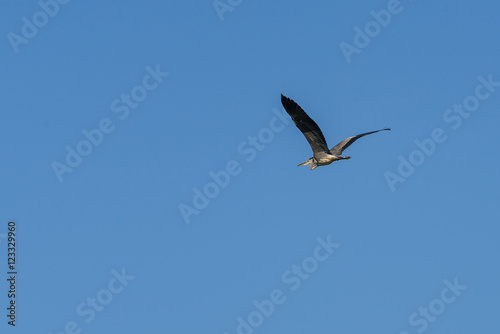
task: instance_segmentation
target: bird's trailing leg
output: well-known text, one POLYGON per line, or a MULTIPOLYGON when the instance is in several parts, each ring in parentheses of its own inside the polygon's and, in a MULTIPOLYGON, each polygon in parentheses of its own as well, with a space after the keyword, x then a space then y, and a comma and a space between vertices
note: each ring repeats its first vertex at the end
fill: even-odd
POLYGON ((348 159, 352 158, 349 156, 345 156, 347 157, 339 157, 342 159, 348 159))

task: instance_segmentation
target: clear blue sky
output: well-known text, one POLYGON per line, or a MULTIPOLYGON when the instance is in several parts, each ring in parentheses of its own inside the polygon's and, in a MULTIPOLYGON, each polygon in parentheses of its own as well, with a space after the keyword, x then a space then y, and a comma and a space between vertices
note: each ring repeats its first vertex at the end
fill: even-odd
MULTIPOLYGON (((1 118, 1 208, 0 231, 2 274, 6 276, 6 222, 17 222, 17 333, 292 333, 493 333, 497 328, 500 271, 499 216, 500 49, 498 43, 500 3, 493 1, 317 1, 217 1, 174 1, 116 1, 34 1, 4 2, 0 16, 2 113, 1 118), (313 170, 295 166, 311 157, 311 150, 301 133, 282 112, 280 92, 297 101, 321 127, 330 146, 348 136, 388 126, 393 130, 362 138, 344 153, 353 158, 313 170)), ((15 332, 7 323, 7 280, 1 279, 1 332, 15 332)))

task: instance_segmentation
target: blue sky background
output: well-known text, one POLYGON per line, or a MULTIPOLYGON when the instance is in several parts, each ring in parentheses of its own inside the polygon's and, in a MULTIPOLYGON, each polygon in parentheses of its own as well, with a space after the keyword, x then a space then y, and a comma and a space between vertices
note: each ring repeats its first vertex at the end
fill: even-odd
MULTIPOLYGON (((8 33, 21 35, 25 16, 30 22, 42 10, 38 1, 4 2, 0 15, 2 112, 0 121, 1 179, 1 267, 6 276, 6 245, 7 221, 17 222, 18 275, 17 328, 18 333, 53 333, 68 332, 83 333, 133 333, 155 331, 170 333, 421 333, 493 333, 497 325, 500 272, 498 268, 499 174, 500 87, 480 88, 481 93, 490 95, 455 129, 443 118, 449 109, 475 94, 479 76, 500 82, 499 2, 401 0, 397 14, 348 62, 340 47, 342 42, 354 45, 355 27, 362 29, 375 18, 369 12, 387 9, 389 1, 253 1, 243 1, 219 17, 211 1, 122 1, 118 3, 72 1, 59 5, 59 11, 15 52, 8 33), (277 110, 281 113, 280 92, 297 101, 321 127, 331 147, 347 136, 388 126, 393 130, 365 137, 345 151, 353 158, 311 171, 297 165, 311 156, 310 147, 295 125, 275 122, 279 128, 250 162, 239 149, 249 149, 249 136, 266 135, 277 110), (61 183, 51 165, 65 162, 67 145, 73 149, 85 138, 81 131, 94 129, 107 118, 113 127, 72 172, 63 174, 61 183), (240 172, 186 223, 178 206, 192 206, 195 189, 202 191, 212 180, 209 173, 224 170, 229 161, 237 161, 240 172), (123 119, 111 109, 112 102, 142 85, 148 67, 170 73, 123 119), (255 328, 238 328, 238 317, 256 316, 254 302, 269 299, 272 290, 281 291, 285 300, 255 328), (341 245, 304 279, 288 271, 295 265, 310 264, 319 239, 328 239, 341 245), (387 171, 397 176, 401 158, 407 159, 426 159, 392 189, 386 179, 387 171), (439 127, 447 138, 429 156, 417 153, 416 140, 426 140, 439 127), (445 282, 457 281, 464 288, 451 304, 441 300, 445 282), (107 302, 92 320, 77 313, 89 309, 87 297, 107 302), (431 306, 437 314, 431 322, 418 313, 431 306), (123 287, 112 272, 123 272, 130 276, 123 287), (301 282, 295 291, 285 277, 301 282)), ((7 281, 0 283, 2 331, 15 331, 6 323, 7 281)))

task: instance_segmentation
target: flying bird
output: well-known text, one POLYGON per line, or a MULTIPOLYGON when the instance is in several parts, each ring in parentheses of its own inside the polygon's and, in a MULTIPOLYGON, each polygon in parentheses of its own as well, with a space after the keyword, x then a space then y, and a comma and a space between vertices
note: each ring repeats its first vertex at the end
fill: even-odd
POLYGON ((313 170, 319 166, 328 165, 335 161, 345 159, 350 159, 350 156, 341 156, 342 152, 346 149, 358 139, 364 136, 379 132, 379 131, 390 130, 390 128, 385 128, 378 130, 364 133, 344 139, 330 150, 328 148, 327 143, 319 127, 305 112, 298 104, 291 99, 281 94, 281 101, 286 111, 291 117, 295 124, 304 135, 313 150, 313 157, 297 166, 310 165, 310 170, 313 170))

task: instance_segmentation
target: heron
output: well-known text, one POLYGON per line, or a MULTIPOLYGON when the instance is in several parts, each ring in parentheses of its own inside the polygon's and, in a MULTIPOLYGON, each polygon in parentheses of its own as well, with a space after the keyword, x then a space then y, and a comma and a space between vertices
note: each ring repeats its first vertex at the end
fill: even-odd
POLYGON ((333 162, 340 160, 350 159, 350 156, 341 156, 342 152, 345 150, 358 139, 364 136, 376 133, 382 131, 390 130, 390 128, 385 128, 378 130, 364 133, 354 136, 346 138, 329 150, 323 134, 319 127, 295 101, 281 94, 281 101, 284 108, 300 131, 301 131, 307 140, 313 151, 313 156, 303 163, 299 164, 298 166, 310 165, 310 170, 313 170, 319 166, 329 165, 333 162))

